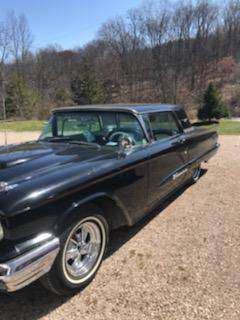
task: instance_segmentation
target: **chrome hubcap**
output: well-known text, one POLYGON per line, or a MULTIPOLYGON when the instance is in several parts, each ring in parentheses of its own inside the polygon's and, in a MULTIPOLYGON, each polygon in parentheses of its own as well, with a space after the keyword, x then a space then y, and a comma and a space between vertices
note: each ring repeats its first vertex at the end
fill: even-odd
POLYGON ((200 167, 198 167, 194 170, 193 175, 193 179, 196 180, 199 178, 200 172, 201 171, 200 167))
POLYGON ((89 273, 96 263, 98 259, 99 254, 101 250, 101 232, 99 226, 95 222, 85 221, 75 229, 70 236, 66 248, 65 259, 65 263, 66 269, 70 277, 76 278, 80 278, 84 277, 89 273))

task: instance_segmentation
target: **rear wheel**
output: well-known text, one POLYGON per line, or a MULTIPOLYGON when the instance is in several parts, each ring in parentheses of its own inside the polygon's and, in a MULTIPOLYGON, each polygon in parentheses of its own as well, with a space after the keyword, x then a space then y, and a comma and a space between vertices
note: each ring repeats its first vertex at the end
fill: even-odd
POLYGON ((195 168, 194 168, 192 176, 192 178, 191 178, 193 183, 195 183, 199 180, 201 173, 201 165, 199 165, 195 168))
POLYGON ((109 232, 107 222, 103 216, 94 214, 96 215, 90 215, 83 218, 73 225, 62 235, 60 252, 51 270, 42 280, 44 286, 55 293, 62 295, 72 294, 88 285, 96 274, 102 262, 107 246, 109 232))

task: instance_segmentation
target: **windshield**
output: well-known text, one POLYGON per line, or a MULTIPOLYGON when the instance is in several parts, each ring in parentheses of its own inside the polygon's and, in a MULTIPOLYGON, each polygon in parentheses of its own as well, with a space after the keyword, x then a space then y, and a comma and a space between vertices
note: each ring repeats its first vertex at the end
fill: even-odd
POLYGON ((53 115, 45 127, 40 137, 40 140, 55 141, 67 140, 68 141, 75 141, 89 143, 96 143, 100 145, 107 145, 116 146, 121 138, 126 137, 130 139, 133 145, 142 145, 147 143, 146 137, 138 120, 135 116, 129 113, 119 112, 99 112, 75 111, 73 112, 58 112, 53 115))

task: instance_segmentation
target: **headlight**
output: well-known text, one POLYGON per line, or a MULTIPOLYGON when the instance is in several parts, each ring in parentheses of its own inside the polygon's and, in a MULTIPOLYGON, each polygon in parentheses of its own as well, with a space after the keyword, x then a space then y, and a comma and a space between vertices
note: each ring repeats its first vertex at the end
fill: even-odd
POLYGON ((6 182, 1 181, 0 184, 0 192, 5 191, 6 191, 6 189, 8 185, 6 182))
POLYGON ((3 228, 1 222, 0 225, 0 240, 2 240, 4 236, 4 233, 3 228))
POLYGON ((11 190, 17 187, 18 185, 19 184, 15 184, 9 185, 8 183, 1 181, 0 184, 0 192, 6 192, 11 190))

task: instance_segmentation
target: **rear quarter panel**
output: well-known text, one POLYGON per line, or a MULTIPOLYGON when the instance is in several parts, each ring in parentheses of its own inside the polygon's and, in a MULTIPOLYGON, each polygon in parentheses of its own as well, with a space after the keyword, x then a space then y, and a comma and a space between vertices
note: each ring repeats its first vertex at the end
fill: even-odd
POLYGON ((207 129, 201 128, 192 127, 192 128, 185 131, 186 138, 188 150, 188 162, 191 163, 199 163, 203 161, 208 160, 208 154, 209 154, 215 149, 217 149, 218 143, 218 135, 216 131, 207 129))

